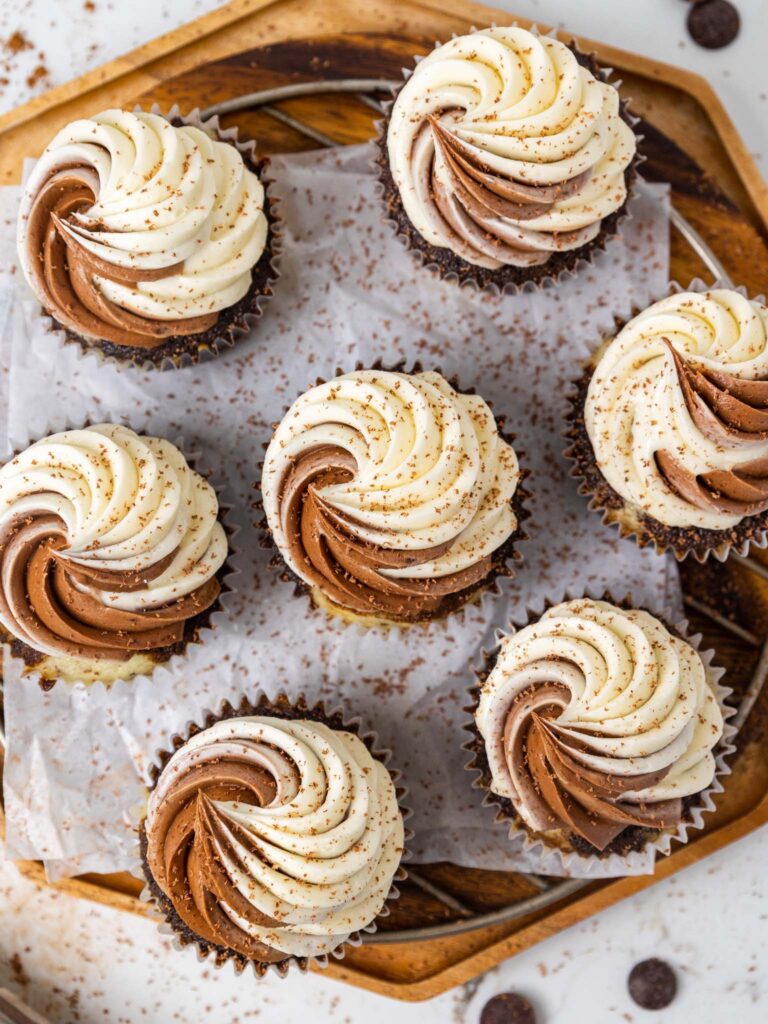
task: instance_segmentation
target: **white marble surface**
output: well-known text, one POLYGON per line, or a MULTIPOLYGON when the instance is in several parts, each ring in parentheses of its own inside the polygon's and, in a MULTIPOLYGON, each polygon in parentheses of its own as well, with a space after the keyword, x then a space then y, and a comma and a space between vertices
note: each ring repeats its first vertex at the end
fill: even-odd
MULTIPOLYGON (((397 1005, 314 976, 290 981, 235 979, 225 972, 201 971, 193 957, 175 955, 148 922, 37 888, 20 878, 13 865, 0 861, 0 984, 13 987, 56 1024, 139 1021, 226 1024, 254 1021, 380 1024, 397 1013, 399 1024, 475 1024, 484 1003, 492 994, 513 989, 529 995, 545 1024, 603 1024, 654 1021, 664 1024, 758 1023, 768 1019, 768 974, 764 954, 768 938, 767 828, 703 862, 505 963, 475 983, 420 1006, 397 1005), (668 1010, 654 1014, 636 1008, 625 993, 625 976, 634 962, 656 954, 675 964, 681 981, 680 995, 668 1010)), ((763 0, 736 0, 745 23, 739 41, 721 52, 700 51, 687 37, 684 26, 687 5, 679 0, 644 0, 643 4, 608 0, 495 0, 502 8, 699 71, 711 80, 764 171, 768 173, 768 73, 765 59, 768 31, 763 0)), ((0 0, 0 41, 21 30, 32 46, 17 53, 0 49, 0 111, 219 5, 209 0, 94 0, 0 0)))

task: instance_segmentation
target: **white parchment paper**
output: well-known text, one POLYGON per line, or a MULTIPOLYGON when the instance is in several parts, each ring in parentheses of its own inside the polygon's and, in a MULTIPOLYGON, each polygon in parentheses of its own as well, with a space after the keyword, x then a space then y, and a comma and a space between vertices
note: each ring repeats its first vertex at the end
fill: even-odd
MULTIPOLYGON (((416 268, 382 220, 366 146, 276 158, 272 164, 286 230, 281 280, 255 332, 230 353, 204 366, 159 375, 103 364, 44 330, 12 265, 16 189, 0 189, 0 343, 2 411, 0 445, 7 452, 55 429, 93 419, 119 420, 200 448, 227 481, 239 533, 237 593, 228 603, 229 617, 205 646, 191 647, 179 668, 110 689, 59 684, 48 694, 19 676, 19 663, 5 658, 5 707, 8 744, 4 781, 8 856, 43 858, 51 876, 123 869, 132 863, 131 811, 142 798, 147 763, 172 734, 226 698, 234 700, 254 687, 340 701, 374 727, 405 775, 413 817, 415 858, 497 868, 524 867, 464 771, 462 723, 473 664, 495 628, 564 593, 605 587, 662 611, 679 599, 676 571, 667 560, 622 541, 587 509, 560 453, 565 394, 586 353, 620 317, 664 292, 668 278, 667 188, 642 185, 622 234, 595 266, 552 291, 499 298, 460 289, 416 268), (477 388, 514 431, 533 496, 522 570, 502 594, 430 628, 379 634, 333 623, 277 579, 259 542, 254 486, 271 425, 314 379, 378 359, 418 361, 477 388)), ((652 856, 636 870, 652 871, 652 856)))

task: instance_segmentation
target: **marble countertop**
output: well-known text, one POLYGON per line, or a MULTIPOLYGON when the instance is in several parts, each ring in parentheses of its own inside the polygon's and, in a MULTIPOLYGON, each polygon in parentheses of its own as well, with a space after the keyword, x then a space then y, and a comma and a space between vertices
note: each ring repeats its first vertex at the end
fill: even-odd
MULTIPOLYGON (((238 1024, 251 1021, 311 1024, 384 1024, 396 1013, 400 1024, 476 1024, 485 1001, 496 993, 513 990, 526 994, 536 1006, 540 1024, 604 1024, 651 1021, 661 1024, 720 1024, 724 1021, 757 1024, 768 1019, 768 970, 763 952, 768 941, 768 827, 671 878, 512 959, 471 984, 422 1005, 398 1004, 313 975, 284 982, 274 977, 261 981, 198 965, 193 955, 177 955, 149 921, 38 888, 21 878, 12 864, 0 860, 0 986, 10 987, 56 1024, 72 1022, 238 1024), (638 1009, 626 995, 626 976, 633 963, 650 956, 661 956, 677 967, 680 995, 666 1011, 652 1013, 638 1009)), ((744 24, 738 41, 722 51, 702 51, 691 42, 683 24, 688 6, 680 0, 645 0, 643 4, 598 0, 494 0, 499 7, 697 71, 712 82, 763 171, 768 176, 768 31, 763 0, 737 0, 744 24)), ((0 0, 0 112, 220 5, 212 0, 21 0, 0 0)))

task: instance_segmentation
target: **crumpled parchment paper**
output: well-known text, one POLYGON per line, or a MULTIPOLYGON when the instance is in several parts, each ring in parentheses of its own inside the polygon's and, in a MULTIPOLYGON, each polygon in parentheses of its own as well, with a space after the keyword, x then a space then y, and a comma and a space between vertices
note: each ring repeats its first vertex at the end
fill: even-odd
MULTIPOLYGON (((14 223, 18 189, 0 188, 0 447, 5 454, 55 429, 109 418, 198 447, 221 474, 237 525, 237 592, 227 602, 228 616, 204 646, 190 648, 178 666, 112 689, 59 683, 47 694, 19 674, 20 664, 5 657, 5 708, 8 739, 4 781, 8 857, 43 859, 51 876, 128 868, 135 855, 131 816, 143 796, 146 769, 156 750, 203 712, 256 687, 342 703, 376 729, 408 785, 415 860, 445 860, 488 868, 524 868, 463 768, 468 756, 461 749, 471 665, 492 639, 494 628, 525 616, 525 608, 602 586, 659 610, 679 602, 678 575, 669 561, 620 540, 580 498, 560 451, 565 395, 585 356, 618 317, 662 294, 668 283, 667 187, 641 184, 621 236, 593 266, 553 290, 496 298, 442 282, 413 264, 382 219, 367 146, 275 157, 272 168, 285 229, 281 279, 253 335, 214 363, 162 375, 101 364, 47 330, 14 265, 14 223), (376 633, 338 624, 315 611, 269 568, 270 552, 260 548, 255 489, 265 441, 287 406, 317 378, 376 360, 418 362, 474 387, 507 419, 532 493, 523 567, 503 592, 432 628, 376 633)), ((636 870, 652 871, 652 855, 636 870)))

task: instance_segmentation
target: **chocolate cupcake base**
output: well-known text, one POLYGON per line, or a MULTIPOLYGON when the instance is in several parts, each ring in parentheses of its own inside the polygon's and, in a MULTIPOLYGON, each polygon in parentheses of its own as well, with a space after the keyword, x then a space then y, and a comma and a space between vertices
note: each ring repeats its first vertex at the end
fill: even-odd
MULTIPOLYGON (((576 273, 581 263, 590 264, 597 253, 604 251, 608 242, 617 236, 620 223, 628 214, 638 167, 644 158, 636 151, 624 174, 627 196, 619 209, 603 219, 598 233, 594 239, 577 249, 552 253, 546 263, 521 267, 509 265, 492 269, 467 262, 448 248, 434 246, 425 240, 411 222, 403 206, 399 190, 392 176, 387 147, 387 138, 396 92, 384 119, 378 124, 379 134, 376 140, 377 152, 375 166, 388 221, 416 263, 435 273, 439 278, 497 293, 507 293, 551 286, 576 273)), ((593 56, 581 53, 572 42, 570 47, 578 62, 599 79, 606 80, 610 74, 601 68, 593 56)), ((628 103, 622 99, 620 103, 620 116, 633 130, 638 121, 629 111, 628 103)))
MULTIPOLYGON (((633 825, 626 828, 601 851, 579 835, 567 829, 534 832, 525 825, 511 800, 492 791, 492 778, 483 738, 476 725, 475 716, 482 687, 496 664, 502 639, 538 621, 546 610, 561 602, 547 601, 539 612, 529 611, 525 622, 511 624, 505 633, 497 632, 499 643, 491 652, 482 652, 482 660, 473 670, 477 683, 469 690, 470 702, 465 709, 470 717, 464 728, 471 738, 461 746, 471 756, 464 769, 475 776, 471 787, 484 793, 482 804, 495 810, 495 823, 508 826, 511 844, 536 865, 531 870, 556 876, 593 878, 652 873, 656 854, 669 854, 673 839, 685 844, 689 830, 703 827, 703 814, 714 810, 713 795, 723 791, 721 778, 732 771, 724 759, 735 751, 733 741, 737 730, 727 721, 736 711, 725 702, 732 691, 720 683, 724 670, 712 664, 713 651, 699 651, 699 636, 688 636, 685 622, 673 627, 664 617, 651 612, 669 632, 694 648, 702 659, 709 683, 724 715, 723 737, 713 751, 717 766, 713 782, 706 789, 683 799, 683 815, 679 826, 667 829, 653 829, 633 825), (650 851, 651 857, 650 867, 643 866, 650 851)), ((629 596, 618 601, 609 593, 566 595, 562 601, 577 600, 583 597, 606 601, 624 609, 648 610, 634 604, 629 596)))
MULTIPOLYGON (((139 863, 146 885, 140 897, 143 902, 153 904, 162 918, 161 930, 171 934, 178 949, 196 948, 199 960, 209 960, 219 968, 230 962, 238 974, 250 966, 258 977, 262 977, 272 970, 284 978, 292 966, 305 973, 313 963, 319 967, 327 967, 330 958, 343 959, 347 947, 361 946, 364 933, 375 933, 379 920, 389 915, 389 903, 400 896, 396 883, 404 881, 408 874, 402 863, 408 858, 407 844, 413 833, 406 827, 405 833, 406 849, 383 908, 370 924, 360 931, 353 933, 331 952, 320 956, 304 956, 288 955, 276 962, 267 962, 251 959, 233 950, 206 940, 191 930, 181 918, 168 898, 155 881, 149 868, 147 857, 146 819, 142 818, 138 826, 139 863)), ((302 719, 322 723, 330 728, 354 733, 360 738, 374 758, 386 766, 391 758, 391 751, 378 748, 375 732, 363 731, 361 721, 358 717, 348 718, 340 708, 328 710, 324 701, 309 704, 303 694, 293 701, 282 691, 272 700, 259 691, 253 698, 243 697, 237 706, 225 700, 217 713, 207 712, 199 723, 190 723, 183 735, 173 735, 169 748, 159 751, 150 770, 151 791, 154 787, 163 769, 175 752, 194 735, 222 720, 259 715, 291 720, 302 719)), ((400 772, 391 771, 402 816, 406 822, 411 812, 401 803, 406 791, 399 784, 400 772)))

